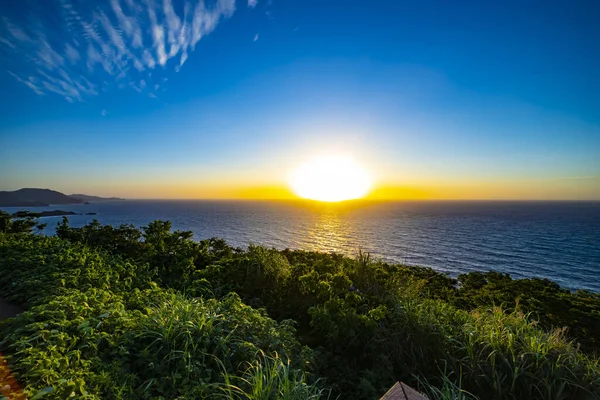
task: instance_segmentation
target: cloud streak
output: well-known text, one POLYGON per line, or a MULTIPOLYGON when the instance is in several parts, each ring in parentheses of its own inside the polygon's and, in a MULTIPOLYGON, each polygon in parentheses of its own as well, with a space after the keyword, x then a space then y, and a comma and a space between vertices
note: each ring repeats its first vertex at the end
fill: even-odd
POLYGON ((111 87, 124 88, 128 87, 154 97, 153 88, 158 87, 150 80, 170 69, 179 70, 186 62, 200 40, 215 30, 220 21, 229 17, 235 12, 235 0, 187 0, 182 3, 174 3, 170 0, 112 0, 101 4, 79 0, 64 0, 48 3, 40 1, 45 13, 0 18, 0 54, 10 66, 7 70, 8 74, 38 95, 57 94, 69 102, 82 101, 111 87), (60 24, 55 23, 55 16, 60 16, 60 24))

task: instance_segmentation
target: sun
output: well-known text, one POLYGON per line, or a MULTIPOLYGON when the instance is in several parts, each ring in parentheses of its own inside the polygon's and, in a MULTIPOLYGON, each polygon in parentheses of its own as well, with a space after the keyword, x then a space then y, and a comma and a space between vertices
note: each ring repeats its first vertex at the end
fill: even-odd
POLYGON ((289 185, 296 195, 303 198, 327 202, 334 202, 362 198, 369 192, 372 184, 371 178, 366 170, 349 157, 341 156, 326 156, 309 160, 302 164, 292 171, 289 177, 289 185))

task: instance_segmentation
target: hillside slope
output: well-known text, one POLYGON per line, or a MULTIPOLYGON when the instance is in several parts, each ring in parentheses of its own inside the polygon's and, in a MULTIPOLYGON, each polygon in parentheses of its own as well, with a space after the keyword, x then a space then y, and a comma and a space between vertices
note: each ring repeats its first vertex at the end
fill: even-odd
POLYGON ((82 203, 83 201, 66 195, 60 192, 48 189, 28 188, 25 188, 14 191, 4 191, 0 192, 0 206, 4 207, 47 206, 53 204, 73 204, 82 203))

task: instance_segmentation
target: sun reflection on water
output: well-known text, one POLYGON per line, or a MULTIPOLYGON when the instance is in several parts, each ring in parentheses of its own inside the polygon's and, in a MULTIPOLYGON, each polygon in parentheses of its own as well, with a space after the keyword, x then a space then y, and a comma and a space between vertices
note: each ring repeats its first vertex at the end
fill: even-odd
POLYGON ((353 243, 354 233, 348 221, 343 218, 343 214, 344 210, 334 205, 328 206, 316 211, 317 215, 307 224, 306 241, 303 245, 307 248, 314 251, 344 253, 353 252, 356 250, 348 244, 353 243))

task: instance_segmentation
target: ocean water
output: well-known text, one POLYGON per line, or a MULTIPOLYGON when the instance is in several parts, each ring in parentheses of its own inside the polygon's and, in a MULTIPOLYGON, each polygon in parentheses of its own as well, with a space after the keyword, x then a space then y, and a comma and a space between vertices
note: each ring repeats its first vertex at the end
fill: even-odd
MULTIPOLYGON (((431 267, 455 277, 458 273, 481 270, 495 270, 509 273, 514 277, 546 277, 569 289, 587 289, 600 293, 600 202, 353 202, 333 204, 308 202, 226 201, 127 201, 93 203, 88 205, 65 205, 35 208, 36 211, 57 209, 78 212, 96 212, 97 216, 69 216, 72 226, 81 226, 95 218, 106 225, 132 224, 140 227, 156 219, 171 220, 175 229, 192 231, 196 239, 222 237, 231 245, 245 248, 250 242, 280 249, 289 248, 336 252, 352 255, 361 249, 387 261, 431 267)), ((62 217, 42 218, 48 225, 44 233, 53 234, 56 224, 62 217)), ((23 208, 3 208, 12 213, 23 208)))

